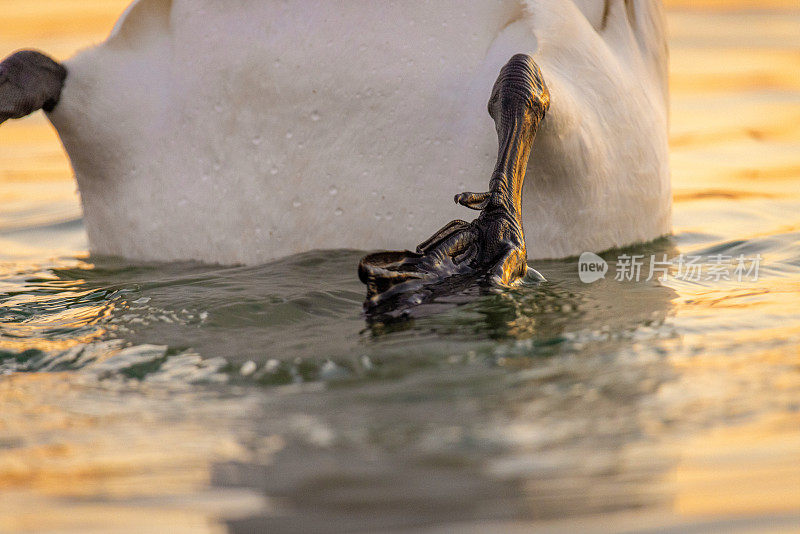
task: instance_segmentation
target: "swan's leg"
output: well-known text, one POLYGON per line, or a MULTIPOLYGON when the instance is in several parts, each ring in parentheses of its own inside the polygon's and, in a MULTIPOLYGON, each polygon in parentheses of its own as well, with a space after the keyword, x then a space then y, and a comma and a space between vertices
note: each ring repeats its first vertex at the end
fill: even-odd
POLYGON ((517 282, 525 276, 527 269, 527 255, 525 249, 515 248, 505 253, 495 264, 491 269, 489 275, 490 280, 494 285, 507 286, 517 282))
POLYGON ((359 265, 359 278, 369 287, 365 308, 370 315, 384 306, 417 304, 453 288, 446 280, 454 277, 478 277, 497 285, 510 285, 525 275, 527 254, 521 220, 522 189, 532 144, 540 123, 549 107, 550 97, 541 72, 531 56, 517 53, 503 67, 493 87, 488 109, 495 122, 499 145, 497 162, 486 193, 463 193, 455 197, 455 201, 482 212, 472 223, 457 220, 451 222, 417 247, 417 252, 383 252, 364 257, 359 265), (403 292, 409 295, 400 299, 403 292))
POLYGON ((0 124, 8 119, 18 119, 40 109, 51 112, 58 103, 67 72, 63 66, 43 54, 33 51, 20 51, 6 58, 0 65, 0 124))

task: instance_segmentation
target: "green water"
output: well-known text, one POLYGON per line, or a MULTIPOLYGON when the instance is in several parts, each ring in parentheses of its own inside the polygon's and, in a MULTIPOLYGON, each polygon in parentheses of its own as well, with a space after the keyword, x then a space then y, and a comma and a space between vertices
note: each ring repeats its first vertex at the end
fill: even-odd
MULTIPOLYGON (((50 265, 8 264, 2 274, 0 374, 49 373, 72 385, 58 402, 69 418, 93 410, 112 420, 123 416, 127 402, 142 404, 144 410, 124 426, 139 437, 188 417, 213 442, 218 428, 238 445, 224 460, 214 451, 202 451, 209 474, 206 489, 217 499, 231 488, 270 499, 240 515, 217 503, 208 514, 238 533, 263 528, 302 532, 423 526, 462 521, 526 519, 550 520, 619 511, 670 509, 677 490, 664 485, 682 461, 670 447, 698 433, 778 415, 789 420, 779 439, 796 439, 800 384, 779 385, 787 372, 796 374, 800 314, 777 289, 797 285, 800 260, 795 232, 732 242, 688 232, 639 247, 603 254, 610 263, 607 278, 588 285, 578 279, 577 259, 535 262, 547 281, 497 293, 468 291, 416 309, 412 319, 389 324, 369 324, 360 312, 365 289, 354 275, 360 251, 316 251, 257 267, 215 267, 191 264, 143 265, 107 258, 61 259, 50 265), (616 281, 619 254, 675 257, 684 250, 696 255, 760 254, 771 259, 760 267, 760 281, 616 281), (711 373, 702 368, 720 357, 726 362, 711 373), (758 373, 741 373, 741 366, 757 368, 758 373)), ((26 450, 44 438, 35 421, 9 439, 9 447, 26 450)), ((100 422, 86 426, 85 434, 117 442, 100 422)), ((778 470, 795 461, 797 452, 780 449, 778 470)), ((86 491, 100 499, 104 482, 88 478, 86 491)), ((197 486, 179 490, 190 503, 197 498, 197 486)), ((166 454, 157 442, 139 446, 157 455, 166 454)), ((30 403, 48 405, 49 397, 35 392, 30 403)), ((116 454, 125 458, 127 442, 119 438, 116 454)), ((721 481, 709 478, 713 491, 724 491, 721 481)), ((163 491, 156 486, 143 489, 154 498, 163 491)), ((120 501, 136 507, 136 500, 123 493, 120 501)), ((91 446, 79 462, 93 463, 91 446)), ((749 459, 755 469, 763 468, 757 455, 749 459)), ((72 439, 56 431, 46 439, 72 439)), ((175 474, 167 470, 156 477, 167 480, 175 474)))

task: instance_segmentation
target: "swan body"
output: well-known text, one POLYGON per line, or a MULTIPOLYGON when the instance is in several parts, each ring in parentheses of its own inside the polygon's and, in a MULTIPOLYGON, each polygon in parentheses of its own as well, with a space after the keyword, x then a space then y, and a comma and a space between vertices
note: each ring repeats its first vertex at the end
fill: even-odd
POLYGON ((515 53, 529 53, 540 66, 551 92, 551 107, 538 133, 525 180, 523 222, 530 259, 562 257, 650 240, 670 232, 671 199, 667 151, 666 47, 660 2, 653 0, 506 0, 469 2, 454 0, 386 2, 307 0, 284 1, 140 0, 130 5, 107 41, 63 63, 69 73, 58 104, 49 115, 68 153, 78 182, 92 252, 145 260, 196 260, 226 264, 257 263, 306 250, 325 248, 402 248, 465 212, 452 203, 453 193, 484 188, 497 154, 496 136, 485 103, 500 67, 515 53))

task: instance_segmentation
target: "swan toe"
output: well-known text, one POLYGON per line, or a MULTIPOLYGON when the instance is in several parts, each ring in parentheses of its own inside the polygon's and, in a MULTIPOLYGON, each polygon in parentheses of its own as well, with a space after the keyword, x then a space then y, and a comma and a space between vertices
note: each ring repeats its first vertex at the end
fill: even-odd
POLYGON ((475 193, 471 192, 466 192, 455 195, 454 200, 456 204, 459 204, 474 210, 483 210, 488 204, 492 192, 475 193))

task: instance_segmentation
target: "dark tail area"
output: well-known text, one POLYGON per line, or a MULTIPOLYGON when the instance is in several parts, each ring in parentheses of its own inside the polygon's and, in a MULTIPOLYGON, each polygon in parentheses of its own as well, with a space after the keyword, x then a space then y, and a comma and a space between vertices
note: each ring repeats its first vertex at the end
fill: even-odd
POLYGON ((58 103, 67 74, 66 68, 42 53, 28 50, 23 50, 15 53, 4 60, 0 65, 0 124, 9 119, 19 119, 40 109, 51 112, 58 103))

